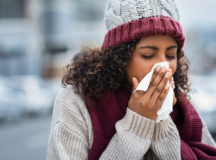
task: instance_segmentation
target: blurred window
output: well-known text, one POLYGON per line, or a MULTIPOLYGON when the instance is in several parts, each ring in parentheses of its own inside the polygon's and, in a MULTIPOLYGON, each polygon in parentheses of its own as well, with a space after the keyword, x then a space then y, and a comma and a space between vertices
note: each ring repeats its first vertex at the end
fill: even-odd
POLYGON ((100 9, 97 5, 96 7, 93 3, 80 3, 78 8, 80 9, 78 10, 82 12, 79 12, 78 17, 79 15, 79 20, 82 21, 98 21, 103 19, 103 7, 100 7, 100 9))
POLYGON ((77 19, 75 20, 82 21, 102 21, 104 14, 104 4, 105 4, 104 0, 74 0, 77 4, 77 15, 76 13, 77 19))
POLYGON ((25 0, 0 0, 0 19, 15 19, 24 18, 24 6, 25 8, 24 4, 25 0))

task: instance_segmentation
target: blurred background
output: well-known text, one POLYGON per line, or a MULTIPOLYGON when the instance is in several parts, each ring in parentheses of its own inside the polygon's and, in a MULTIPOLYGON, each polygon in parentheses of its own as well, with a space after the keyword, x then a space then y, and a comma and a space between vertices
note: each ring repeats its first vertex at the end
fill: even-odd
MULTIPOLYGON (((50 129, 53 104, 57 93, 62 89, 61 84, 61 79, 63 75, 63 67, 67 65, 75 54, 79 52, 82 48, 87 46, 94 47, 100 47, 107 31, 103 21, 104 10, 107 0, 0 0, 0 155, 2 160, 33 160, 46 159, 46 153, 48 140, 50 129)), ((175 0, 179 9, 180 15, 180 21, 186 35, 186 44, 184 48, 186 54, 191 61, 190 76, 192 87, 196 89, 196 93, 190 94, 201 116, 205 121, 212 135, 216 138, 216 19, 215 0, 175 0)))

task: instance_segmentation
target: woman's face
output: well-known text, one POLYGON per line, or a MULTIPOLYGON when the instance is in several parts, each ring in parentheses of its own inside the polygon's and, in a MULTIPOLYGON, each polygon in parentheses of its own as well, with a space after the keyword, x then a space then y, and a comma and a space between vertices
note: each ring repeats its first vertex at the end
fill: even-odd
POLYGON ((125 89, 131 92, 133 84, 132 82, 132 78, 135 77, 137 78, 139 82, 150 72, 155 63, 165 62, 165 61, 169 63, 170 69, 172 69, 172 76, 175 72, 177 67, 177 52, 178 46, 176 41, 170 36, 158 35, 156 36, 151 36, 143 38, 142 37, 138 43, 137 42, 136 48, 133 54, 131 61, 128 65, 126 70, 127 72, 127 81, 125 85, 125 89))

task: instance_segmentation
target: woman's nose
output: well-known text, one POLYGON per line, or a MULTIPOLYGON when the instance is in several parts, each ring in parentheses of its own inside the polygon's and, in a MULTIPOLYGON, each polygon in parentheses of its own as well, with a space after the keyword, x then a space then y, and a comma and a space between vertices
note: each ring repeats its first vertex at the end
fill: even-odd
MULTIPOLYGON (((156 62, 159 63, 165 62, 169 63, 170 62, 167 62, 165 55, 164 57, 160 57, 160 59, 156 62)), ((170 64, 168 65, 168 69, 172 69, 170 67, 170 64)))
POLYGON ((166 60, 166 55, 164 54, 159 54, 158 57, 159 64, 161 62, 165 62, 166 60))
POLYGON ((168 63, 165 58, 161 58, 156 62, 158 63, 167 62, 168 63))

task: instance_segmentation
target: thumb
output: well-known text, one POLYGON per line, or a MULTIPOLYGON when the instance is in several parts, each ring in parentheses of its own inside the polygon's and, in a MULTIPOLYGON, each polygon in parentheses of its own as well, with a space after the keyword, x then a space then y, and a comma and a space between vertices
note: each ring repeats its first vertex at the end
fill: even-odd
POLYGON ((131 93, 132 95, 138 86, 139 84, 139 82, 136 77, 133 77, 132 80, 133 84, 132 93, 131 93))

